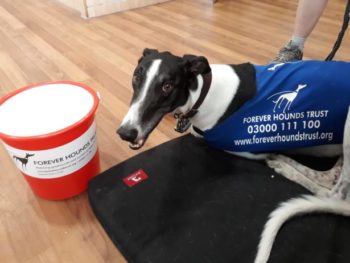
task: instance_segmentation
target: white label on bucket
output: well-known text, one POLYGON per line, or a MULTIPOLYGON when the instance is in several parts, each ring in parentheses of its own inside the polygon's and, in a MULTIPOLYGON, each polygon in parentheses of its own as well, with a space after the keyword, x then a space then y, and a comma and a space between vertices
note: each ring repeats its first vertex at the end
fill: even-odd
POLYGON ((96 133, 96 124, 94 121, 90 128, 78 138, 69 143, 62 146, 46 150, 36 151, 28 151, 14 148, 4 143, 3 143, 16 165, 24 174, 34 177, 44 179, 61 177, 77 171, 86 165, 94 156, 97 150, 96 133))

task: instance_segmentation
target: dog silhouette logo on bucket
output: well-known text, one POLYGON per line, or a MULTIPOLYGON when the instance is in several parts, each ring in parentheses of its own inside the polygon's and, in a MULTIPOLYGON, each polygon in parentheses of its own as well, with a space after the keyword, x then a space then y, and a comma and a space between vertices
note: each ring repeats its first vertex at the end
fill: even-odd
POLYGON ((24 171, 28 162, 29 157, 31 157, 35 155, 33 154, 29 154, 27 153, 25 157, 20 157, 13 155, 13 158, 17 161, 19 161, 22 165, 22 169, 24 169, 24 171))
POLYGON ((100 172, 99 153, 97 148, 95 115, 99 102, 98 94, 92 89, 84 84, 65 81, 32 85, 15 91, 0 99, 0 136, 4 146, 18 168, 26 178, 34 193, 43 198, 53 200, 62 200, 76 195, 86 190, 89 180, 100 172))

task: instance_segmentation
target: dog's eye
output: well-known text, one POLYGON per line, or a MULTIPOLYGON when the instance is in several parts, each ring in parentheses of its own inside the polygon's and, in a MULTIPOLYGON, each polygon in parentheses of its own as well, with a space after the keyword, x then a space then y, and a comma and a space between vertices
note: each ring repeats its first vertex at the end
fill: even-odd
POLYGON ((168 83, 167 83, 162 86, 162 90, 164 94, 164 95, 168 95, 173 89, 174 86, 172 84, 168 83))

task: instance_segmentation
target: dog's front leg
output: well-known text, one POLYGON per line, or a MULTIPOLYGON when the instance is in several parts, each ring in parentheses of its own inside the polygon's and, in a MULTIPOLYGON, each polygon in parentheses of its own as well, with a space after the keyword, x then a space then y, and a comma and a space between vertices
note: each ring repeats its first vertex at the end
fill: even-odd
MULTIPOLYGON (((329 189, 318 184, 311 180, 302 173, 295 167, 302 165, 285 156, 281 155, 270 155, 266 161, 267 161, 268 166, 275 170, 279 174, 296 183, 302 186, 314 194, 321 196, 325 196, 329 195, 330 190, 329 189)), ((308 168, 308 170, 313 171, 312 169, 308 168)))
POLYGON ((224 151, 226 152, 230 154, 231 154, 241 157, 253 160, 264 160, 270 155, 268 154, 258 154, 246 152, 238 152, 228 151, 224 151))
POLYGON ((331 190, 338 181, 339 175, 340 177, 343 161, 342 157, 340 157, 332 169, 325 171, 320 171, 314 170, 308 167, 301 164, 289 157, 282 155, 270 155, 270 161, 272 164, 272 160, 277 161, 288 164, 288 165, 296 170, 298 170, 301 174, 309 179, 313 182, 327 189, 331 190))

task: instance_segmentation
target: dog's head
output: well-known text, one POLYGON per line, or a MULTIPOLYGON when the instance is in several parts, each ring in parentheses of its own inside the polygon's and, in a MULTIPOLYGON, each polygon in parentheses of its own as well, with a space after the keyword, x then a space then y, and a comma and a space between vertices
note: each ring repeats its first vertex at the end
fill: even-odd
POLYGON ((175 56, 169 52, 159 52, 153 49, 145 49, 142 56, 139 60, 132 79, 133 94, 129 109, 123 120, 121 125, 117 132, 123 140, 128 141, 131 149, 138 149, 142 147, 149 135, 161 120, 164 115, 173 111, 186 103, 190 90, 197 88, 197 75, 209 72, 210 68, 206 58, 190 55, 186 55, 182 57, 175 56))

